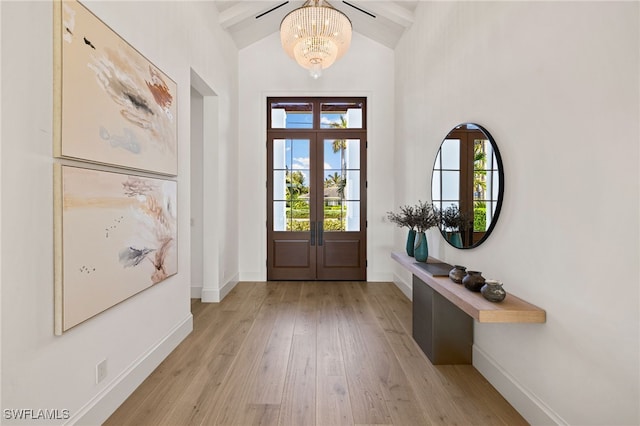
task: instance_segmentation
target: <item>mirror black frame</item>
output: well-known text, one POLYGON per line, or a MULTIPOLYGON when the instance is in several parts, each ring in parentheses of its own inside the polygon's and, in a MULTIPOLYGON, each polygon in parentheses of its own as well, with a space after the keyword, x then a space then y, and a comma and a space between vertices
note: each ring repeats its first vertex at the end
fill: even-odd
MULTIPOLYGON (((470 240, 472 244, 458 246, 450 241, 445 234, 443 227, 440 227, 441 234, 446 242, 453 247, 460 249, 469 249, 477 247, 483 243, 489 236, 493 230, 498 220, 502 205, 504 192, 504 168, 501 155, 497 145, 491 134, 482 126, 476 123, 466 122, 458 125, 449 132, 442 141, 438 150, 432 171, 431 184, 431 198, 435 206, 437 201, 433 199, 433 189, 435 172, 438 170, 442 172, 444 169, 440 168, 436 168, 438 159, 441 153, 443 143, 454 132, 470 125, 476 128, 482 132, 490 143, 497 163, 497 171, 499 183, 498 188, 498 193, 494 212, 491 221, 484 234, 478 241, 473 242, 473 222, 468 231, 469 234, 462 241, 470 240)), ((442 204, 442 193, 438 201, 441 208, 442 204)), ((460 200, 458 200, 458 205, 460 204, 460 200)), ((474 175, 472 170, 471 176, 474 175)))

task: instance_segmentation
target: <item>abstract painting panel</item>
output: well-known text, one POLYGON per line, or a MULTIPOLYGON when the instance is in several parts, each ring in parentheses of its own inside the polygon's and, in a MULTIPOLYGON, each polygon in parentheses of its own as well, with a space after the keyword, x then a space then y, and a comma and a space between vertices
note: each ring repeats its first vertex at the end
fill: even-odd
POLYGON ((56 334, 59 334, 137 293, 177 273, 177 183, 171 180, 157 179, 67 166, 55 165, 55 217, 56 269, 55 292, 56 334))
POLYGON ((69 158, 170 175, 177 175, 177 163, 176 84, 168 77, 82 5, 76 1, 55 1, 54 6, 54 57, 55 81, 54 156, 69 158))

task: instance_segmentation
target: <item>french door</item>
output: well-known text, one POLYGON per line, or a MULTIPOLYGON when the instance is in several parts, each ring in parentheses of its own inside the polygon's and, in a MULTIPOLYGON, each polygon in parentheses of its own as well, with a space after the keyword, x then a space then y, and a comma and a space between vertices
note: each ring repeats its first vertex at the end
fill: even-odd
MULTIPOLYGON (((366 280, 366 129, 362 127, 363 101, 356 103, 360 116, 351 120, 355 128, 349 128, 348 110, 353 109, 353 101, 343 102, 321 99, 307 100, 312 111, 328 111, 325 118, 331 115, 337 124, 324 128, 319 119, 308 117, 312 123, 305 128, 286 128, 287 124, 274 128, 273 113, 269 122, 267 145, 268 170, 267 187, 267 242, 267 280, 366 280)), ((289 116, 289 122, 295 122, 310 112, 305 110, 301 115, 290 101, 270 98, 270 109, 284 104, 284 114, 289 116)))

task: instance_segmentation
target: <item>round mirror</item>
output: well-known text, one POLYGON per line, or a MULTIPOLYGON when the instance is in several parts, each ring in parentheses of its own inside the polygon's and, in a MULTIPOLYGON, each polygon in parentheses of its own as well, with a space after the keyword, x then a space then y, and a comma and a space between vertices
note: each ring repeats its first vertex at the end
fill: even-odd
POLYGON ((476 247, 486 240, 496 224, 501 207, 504 189, 504 178, 502 160, 495 141, 488 131, 479 125, 471 123, 463 123, 451 130, 442 142, 434 164, 432 178, 432 202, 441 213, 441 221, 440 230, 447 243, 457 248, 466 249, 476 247))

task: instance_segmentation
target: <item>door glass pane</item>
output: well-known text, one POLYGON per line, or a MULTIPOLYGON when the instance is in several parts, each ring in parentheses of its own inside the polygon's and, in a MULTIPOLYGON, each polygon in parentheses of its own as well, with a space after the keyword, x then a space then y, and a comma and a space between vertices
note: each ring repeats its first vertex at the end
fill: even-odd
POLYGON ((329 170, 325 170, 324 190, 324 204, 329 206, 334 205, 339 205, 340 201, 344 200, 344 191, 345 189, 344 184, 345 180, 340 171, 329 170))
POLYGON ((296 199, 292 199, 288 205, 288 215, 290 219, 290 223, 287 227, 287 231, 310 231, 310 207, 308 197, 308 193, 306 197, 301 197, 296 199))
POLYGON ((363 102, 327 102, 321 104, 321 120, 320 125, 322 129, 342 128, 359 129, 363 128, 363 102))
POLYGON ((346 139, 346 147, 344 155, 345 159, 345 164, 347 169, 360 169, 360 139, 346 139))
POLYGON ((330 232, 351 231, 356 232, 360 230, 360 201, 336 201, 329 205, 325 203, 324 212, 324 232, 330 232))
POLYGON ((442 169, 455 170, 460 170, 460 139, 445 139, 442 144, 440 152, 441 154, 440 160, 442 169))
POLYGON ((489 198, 494 201, 497 201, 498 199, 500 185, 499 184, 499 175, 497 171, 492 171, 490 174, 490 180, 488 183, 488 188, 491 188, 491 195, 489 198))
POLYGON ((487 188, 486 179, 487 172, 484 170, 475 170, 474 173, 474 179, 473 186, 474 184, 473 192, 473 196, 474 200, 483 200, 487 199, 486 192, 487 188))
POLYGON ((287 201, 273 201, 273 225, 274 231, 285 231, 290 220, 287 216, 288 210, 286 207, 287 201))
POLYGON ((360 200, 360 170, 347 170, 345 174, 344 183, 343 181, 344 189, 343 193, 344 199, 349 201, 356 200, 360 200))
POLYGON ((309 155, 310 141, 306 139, 274 139, 273 144, 273 201, 274 231, 296 231, 309 230, 310 210, 309 196, 310 186, 310 172, 309 155))
POLYGON ((285 148, 287 141, 280 139, 273 140, 273 155, 273 226, 275 231, 284 231, 288 222, 286 216, 287 212, 286 207, 286 157, 286 150, 285 148))
POLYGON ((308 172, 310 165, 310 160, 309 151, 310 143, 308 139, 287 139, 284 147, 285 153, 285 168, 289 170, 305 170, 305 178, 308 183, 308 172))
POLYGON ((344 213, 345 231, 360 231, 360 201, 344 201, 344 213))
POLYGON ((343 171, 350 170, 360 170, 360 140, 356 139, 324 139, 324 169, 327 170, 343 171))
POLYGON ((346 145, 344 144, 344 140, 337 140, 325 139, 324 146, 324 170, 340 171, 347 167, 345 165, 343 162, 343 155, 345 151, 346 145))
POLYGON ((273 199, 279 201, 283 201, 287 200, 287 195, 286 191, 287 187, 287 172, 284 170, 274 170, 273 189, 273 199))
POLYGON ((440 176, 441 172, 438 170, 434 169, 433 173, 432 182, 432 195, 433 201, 440 200, 441 200, 441 196, 440 189, 441 181, 440 176))
POLYGON ((344 222, 343 205, 343 201, 334 199, 328 201, 325 197, 324 210, 324 217, 323 221, 324 223, 323 227, 325 232, 338 231, 345 231, 344 222))
POLYGON ((473 229, 477 232, 483 232, 487 230, 487 224, 490 223, 486 220, 491 218, 491 205, 488 206, 486 202, 481 201, 474 202, 473 216, 474 224, 473 229))
POLYGON ((442 171, 442 200, 459 200, 460 198, 459 194, 460 182, 460 173, 457 171, 442 171))
POLYGON ((284 128, 291 129, 309 129, 313 128, 313 112, 312 103, 308 102, 273 102, 270 104, 271 112, 271 128, 276 129, 280 129, 284 128))
POLYGON ((334 231, 360 231, 360 213, 359 209, 360 191, 360 140, 355 139, 324 139, 324 230, 329 232, 334 231))

